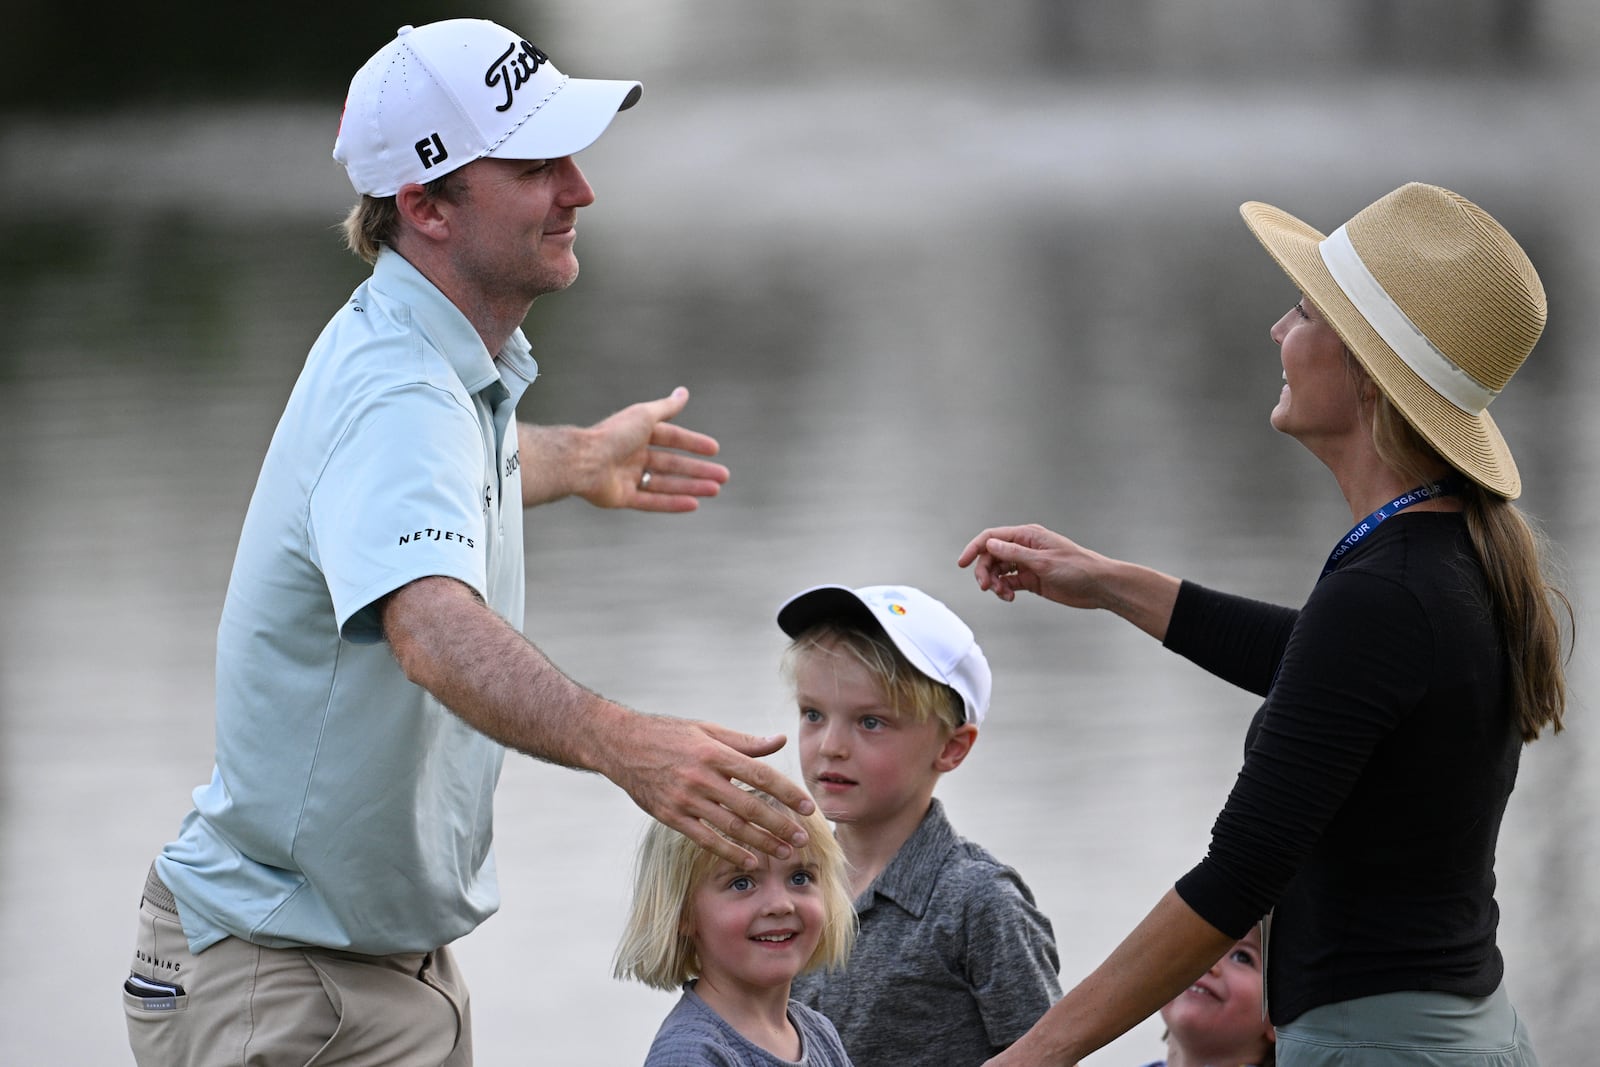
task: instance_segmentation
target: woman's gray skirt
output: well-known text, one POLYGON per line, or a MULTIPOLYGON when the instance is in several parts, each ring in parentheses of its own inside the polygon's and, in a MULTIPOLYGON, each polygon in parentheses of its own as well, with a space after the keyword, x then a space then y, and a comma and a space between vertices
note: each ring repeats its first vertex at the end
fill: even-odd
POLYGON ((1276 1056, 1279 1067, 1539 1067, 1530 1039, 1503 986, 1485 999, 1434 992, 1401 992, 1354 999, 1311 1009, 1277 1031, 1276 1056))

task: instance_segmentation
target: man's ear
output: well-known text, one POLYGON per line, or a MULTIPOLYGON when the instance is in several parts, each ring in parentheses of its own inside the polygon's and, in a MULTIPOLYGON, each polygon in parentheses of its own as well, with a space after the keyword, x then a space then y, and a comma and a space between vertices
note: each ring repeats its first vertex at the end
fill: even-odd
POLYGON ((945 742, 934 763, 934 768, 941 773, 951 771, 960 765, 969 754, 978 736, 978 727, 970 723, 965 723, 955 729, 945 742))
POLYGON ((412 183, 402 186, 396 193, 396 207, 405 228, 417 231, 420 236, 433 240, 441 240, 448 235, 449 219, 443 198, 428 195, 422 184, 412 183))

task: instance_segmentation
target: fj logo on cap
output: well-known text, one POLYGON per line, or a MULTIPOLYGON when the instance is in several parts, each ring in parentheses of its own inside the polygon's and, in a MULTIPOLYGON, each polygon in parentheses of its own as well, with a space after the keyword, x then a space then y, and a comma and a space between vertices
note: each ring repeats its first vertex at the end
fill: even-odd
POLYGON ((449 154, 443 144, 439 134, 435 132, 430 137, 416 143, 415 149, 424 167, 430 169, 437 164, 449 158, 449 154))
POLYGON ((512 107, 515 92, 529 81, 541 65, 548 62, 548 57, 528 41, 523 40, 517 45, 510 46, 498 56, 485 73, 485 85, 491 87, 503 84, 505 93, 504 102, 495 106, 497 111, 504 112, 512 107))

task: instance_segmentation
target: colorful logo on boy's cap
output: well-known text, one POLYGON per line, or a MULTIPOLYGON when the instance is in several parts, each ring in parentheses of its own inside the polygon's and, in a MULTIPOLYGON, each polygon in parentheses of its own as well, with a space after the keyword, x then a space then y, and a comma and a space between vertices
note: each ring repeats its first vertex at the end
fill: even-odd
POLYGON ((901 616, 906 615, 906 609, 903 604, 896 603, 888 605, 888 610, 893 614, 901 616))

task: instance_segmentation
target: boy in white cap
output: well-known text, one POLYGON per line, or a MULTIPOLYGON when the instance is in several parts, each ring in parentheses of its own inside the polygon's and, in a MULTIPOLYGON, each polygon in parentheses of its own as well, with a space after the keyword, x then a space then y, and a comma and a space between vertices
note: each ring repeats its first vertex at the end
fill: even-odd
POLYGON ((793 639, 783 661, 800 709, 799 746, 803 777, 835 831, 852 871, 852 891, 861 930, 848 965, 842 972, 813 972, 795 978, 792 996, 834 1022, 855 1067, 961 1066, 981 1064, 1020 1037, 1059 996, 1059 962, 1052 929, 1020 875, 980 846, 957 836, 933 792, 941 776, 959 766, 970 753, 989 705, 991 672, 971 630, 940 601, 910 586, 884 585, 854 589, 824 584, 795 595, 778 611, 778 625, 793 639))
POLYGON ((589 429, 519 424, 514 407, 538 370, 520 325, 537 296, 565 288, 577 277, 575 217, 595 196, 573 158, 640 96, 638 82, 569 79, 523 37, 486 20, 457 19, 402 30, 354 75, 334 151, 361 198, 345 223, 349 245, 375 266, 315 342, 269 447, 245 521, 218 632, 215 772, 148 875, 124 1003, 135 1058, 145 1067, 231 1063, 463 1067, 472 1061, 467 991, 448 948, 499 908, 492 842, 492 802, 505 747, 608 777, 649 813, 730 862, 754 864, 757 849, 783 857, 807 840, 792 812, 814 807, 804 791, 757 758, 783 744, 685 720, 641 714, 598 696, 560 673, 521 633, 524 616, 523 508, 575 494, 597 505, 670 513, 692 510, 728 478, 712 438, 672 425, 688 393, 630 406, 589 429), (735 778, 779 799, 775 808, 733 785, 735 778))

